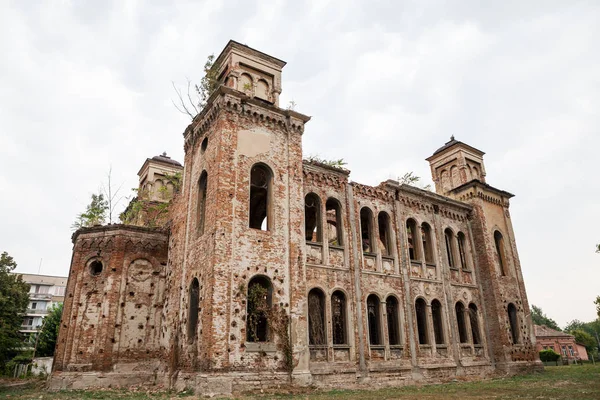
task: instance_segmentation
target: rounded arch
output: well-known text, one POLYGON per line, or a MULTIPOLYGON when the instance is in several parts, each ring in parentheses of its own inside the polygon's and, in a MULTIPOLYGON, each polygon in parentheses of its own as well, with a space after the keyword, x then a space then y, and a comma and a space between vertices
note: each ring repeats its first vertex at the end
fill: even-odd
POLYGON ((331 319, 332 325, 333 345, 339 345, 348 344, 348 334, 347 336, 348 325, 347 292, 343 289, 339 288, 333 290, 331 294, 331 319))
POLYGON ((325 306, 326 300, 325 293, 320 287, 313 287, 308 293, 308 311, 309 343, 311 345, 324 345, 327 343, 326 334, 325 311, 325 306))
POLYGON ((381 324, 381 315, 380 308, 381 300, 378 294, 372 293, 367 296, 366 302, 367 308, 368 334, 369 332, 369 344, 373 346, 382 345, 381 324))
POLYGON ((462 301, 457 301, 455 304, 455 314, 457 325, 459 336, 460 343, 468 343, 468 336, 465 318, 465 306, 462 301))
POLYGON ((86 261, 86 269, 89 274, 90 275, 95 277, 100 275, 104 270, 104 261, 102 258, 98 257, 92 257, 86 261))
POLYGON ((372 210, 367 206, 365 206, 360 209, 360 221, 361 237, 362 249, 364 253, 375 253, 375 248, 373 238, 373 214, 372 210))
POLYGON ((252 165, 250 171, 250 185, 249 208, 249 227, 262 230, 272 230, 272 191, 274 175, 273 171, 270 166, 261 161, 252 165))
POLYGON ((385 211, 380 211, 377 218, 378 222, 379 240, 378 245, 379 245, 382 256, 392 256, 392 239, 391 222, 390 215, 385 211))
POLYGON ((268 313, 272 306, 272 298, 273 286, 270 278, 264 275, 259 274, 251 277, 248 282, 247 297, 246 328, 247 341, 252 342, 266 342, 271 340, 270 336, 268 320, 268 313))
POLYGON ((400 313, 400 302, 398 298, 395 294, 389 294, 385 299, 386 307, 386 311, 388 334, 388 340, 390 346, 399 345, 401 344, 401 334, 402 330, 400 320, 401 322, 400 313))
POLYGON ((406 219, 405 225, 407 237, 409 256, 410 260, 422 260, 420 249, 421 245, 419 238, 418 231, 418 222, 414 217, 410 217, 406 219))
POLYGON ((418 296, 414 302, 415 311, 417 326, 417 332, 418 340, 419 344, 424 345, 429 344, 429 339, 427 317, 427 303, 424 297, 418 296))
POLYGON ((269 100, 269 85, 266 80, 262 79, 259 79, 256 84, 256 97, 258 97, 265 100, 269 100))
POLYGON ((493 238, 495 246, 497 259, 498 260, 499 270, 501 276, 506 276, 508 272, 507 258, 506 254, 506 250, 503 236, 499 229, 495 229, 493 233, 493 238))
POLYGON ((252 93, 253 87, 253 79, 251 75, 247 73, 242 73, 239 78, 238 83, 238 90, 247 93, 252 93))
POLYGON ((430 224, 425 221, 421 223, 421 229, 422 245, 425 261, 426 263, 433 264, 435 263, 434 249, 433 230, 430 224))
POLYGON ((338 246, 344 246, 343 233, 342 205, 340 200, 335 197, 328 197, 326 201, 326 222, 327 230, 326 234, 329 245, 338 246))
POLYGON ((449 268, 456 268, 458 262, 456 257, 455 244, 456 237, 453 229, 447 226, 444 230, 444 234, 447 260, 449 268))
POLYGON ((203 170, 200 175, 198 182, 197 205, 197 230, 200 236, 204 233, 206 206, 207 190, 208 174, 206 170, 203 170))
POLYGON ((309 242, 322 243, 321 215, 321 199, 316 193, 310 192, 305 197, 305 240, 309 242))
POLYGON ((433 299, 431 302, 431 306, 432 320, 434 332, 434 336, 436 344, 444 344, 445 340, 443 319, 442 306, 441 302, 437 299, 433 299))
POLYGON ((519 326, 516 306, 512 303, 507 304, 507 312, 509 321, 509 325, 512 342, 514 344, 519 344, 519 326))
POLYGON ((188 295, 188 323, 187 330, 188 342, 192 343, 196 340, 197 336, 198 319, 199 309, 199 283, 198 279, 194 276, 190 284, 188 295))
POLYGON ((468 243, 466 237, 466 236, 463 232, 459 230, 456 235, 456 237, 458 248, 458 255, 459 265, 461 269, 465 270, 469 270, 469 262, 467 256, 468 243))

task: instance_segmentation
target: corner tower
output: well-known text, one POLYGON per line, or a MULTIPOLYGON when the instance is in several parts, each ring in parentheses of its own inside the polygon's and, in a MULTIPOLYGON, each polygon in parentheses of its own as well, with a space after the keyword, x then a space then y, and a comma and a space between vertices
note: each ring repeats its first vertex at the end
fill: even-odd
POLYGON ((518 254, 509 209, 512 194, 494 187, 486 183, 483 159, 483 152, 452 137, 450 141, 436 151, 428 159, 437 193, 441 194, 472 205, 473 211, 469 219, 469 227, 472 239, 471 245, 475 250, 476 273, 481 284, 488 324, 490 353, 493 357, 499 370, 507 372, 517 372, 521 367, 525 368, 538 358, 535 348, 535 337, 518 254))
MULTIPOLYGON (((170 370, 190 373, 200 371, 222 372, 234 370, 255 372, 258 365, 285 378, 289 372, 296 377, 309 377, 305 310, 303 217, 302 134, 310 117, 278 107, 281 84, 281 70, 285 62, 231 40, 218 57, 214 65, 220 85, 210 97, 205 107, 184 132, 185 162, 183 192, 174 208, 170 253, 169 301, 178 305, 178 311, 169 311, 165 314, 169 341, 163 344, 172 351, 170 370), (284 327, 260 309, 263 301, 291 322, 284 327), (294 359, 292 372, 286 360, 294 359)), ((224 379, 224 384, 231 384, 231 379, 224 379)))

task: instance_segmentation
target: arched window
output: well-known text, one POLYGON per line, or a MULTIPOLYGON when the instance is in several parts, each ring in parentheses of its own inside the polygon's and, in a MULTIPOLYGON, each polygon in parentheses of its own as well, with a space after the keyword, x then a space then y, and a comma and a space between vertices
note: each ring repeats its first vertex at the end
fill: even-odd
POLYGON ((515 344, 519 343, 519 336, 517 315, 517 311, 515 306, 511 303, 509 303, 507 309, 510 327, 510 331, 513 344, 515 344))
POLYGON ((199 311, 199 282, 195 277, 190 284, 189 293, 188 321, 188 341, 191 343, 195 341, 197 336, 198 317, 199 311))
POLYGON ((343 246, 342 235, 342 231, 341 208, 340 204, 337 200, 333 198, 329 198, 326 202, 327 235, 328 243, 334 246, 343 246))
POLYGON ((465 244, 466 241, 465 236, 462 232, 458 232, 457 236, 458 248, 459 252, 460 268, 464 270, 468 270, 469 268, 468 267, 466 255, 465 244))
POLYGON ((380 313, 380 303, 379 299, 376 295, 372 294, 367 297, 368 324, 369 330, 369 341, 370 345, 382 345, 380 331, 381 324, 380 313))
POLYGON ((309 345, 322 345, 326 344, 325 308, 325 297, 323 292, 319 289, 314 289, 310 290, 308 297, 308 314, 309 336, 309 345))
POLYGON ((461 302, 457 302, 455 306, 456 318, 458 328, 459 336, 460 343, 468 343, 468 337, 465 318, 465 307, 461 302))
POLYGON ((386 308, 388 331, 389 345, 400 345, 401 343, 400 335, 399 312, 399 304, 397 298, 394 296, 388 296, 386 300, 386 308))
POLYGON ((425 258, 425 262, 432 264, 436 262, 434 262, 433 247, 433 242, 431 234, 431 228, 428 223, 423 223, 421 227, 422 243, 425 258))
POLYGON ((360 220, 361 232, 362 246, 363 252, 368 253, 374 252, 374 249, 372 237, 372 222, 373 216, 371 211, 368 207, 363 207, 360 212, 360 220))
POLYGON ((429 344, 428 334, 427 329, 427 307, 424 299, 420 298, 415 301, 415 311, 416 315, 418 336, 419 344, 429 344))
POLYGON ((440 302, 436 299, 431 302, 432 315, 432 319, 434 331, 434 335, 436 344, 445 344, 443 325, 442 312, 442 307, 440 302))
POLYGON ((498 261, 500 268, 500 272, 502 276, 506 276, 506 269, 507 265, 506 262, 505 249, 503 237, 499 231, 494 231, 494 238, 497 256, 498 256, 498 261))
POLYGON ((342 345, 347 344, 346 323, 346 301, 344 293, 338 290, 333 293, 331 300, 332 319, 333 345, 342 345))
POLYGON ((450 268, 455 268, 456 266, 454 250, 454 235, 452 231, 448 227, 444 232, 445 236, 445 240, 446 248, 447 252, 448 264, 450 268))
POLYGON ((381 247, 381 252, 382 256, 391 256, 392 254, 391 248, 392 248, 390 233, 389 215, 385 212, 380 212, 378 215, 379 240, 381 247))
POLYGON ((248 285, 247 310, 246 327, 247 337, 247 341, 252 342, 263 342, 270 341, 268 321, 268 313, 272 305, 272 287, 271 282, 267 277, 261 276, 255 276, 250 281, 248 285))
POLYGON ((469 315, 473 340, 473 344, 477 345, 481 344, 481 339, 479 325, 478 311, 477 306, 472 302, 469 306, 469 315))
POLYGON ((269 230, 271 225, 271 218, 270 205, 271 201, 272 173, 264 164, 256 164, 251 168, 250 187, 249 222, 249 227, 254 229, 269 230))
POLYGON ((203 171, 198 182, 197 212, 197 229, 200 235, 202 235, 204 231, 205 219, 206 195, 207 195, 207 172, 203 171))
POLYGON ((247 94, 247 95, 251 95, 253 88, 253 83, 252 78, 249 74, 243 73, 240 77, 238 82, 238 90, 243 92, 247 94))
POLYGON ((305 198, 305 236, 307 242, 322 243, 320 210, 321 206, 319 197, 313 193, 309 193, 305 198))
POLYGON ((406 225, 407 236, 409 252, 410 260, 419 260, 420 258, 418 250, 418 241, 417 226, 416 221, 412 219, 408 219, 406 225))
POLYGON ((269 100, 269 88, 268 84, 265 80, 261 79, 257 82, 256 91, 256 97, 258 97, 265 100, 269 100))

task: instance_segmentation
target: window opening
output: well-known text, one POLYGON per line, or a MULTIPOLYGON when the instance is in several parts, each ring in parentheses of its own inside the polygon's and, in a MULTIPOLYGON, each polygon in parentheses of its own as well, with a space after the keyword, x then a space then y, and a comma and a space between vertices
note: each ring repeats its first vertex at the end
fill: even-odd
POLYGON ((431 229, 428 223, 423 223, 421 227, 422 241, 425 258, 425 262, 430 264, 434 264, 433 247, 433 242, 431 238, 431 229))
POLYGON ((313 193, 309 193, 305 198, 305 238, 307 242, 322 243, 321 234, 320 202, 318 195, 313 193))
POLYGON ((327 236, 329 244, 335 246, 343 246, 342 238, 341 209, 339 202, 336 200, 331 198, 326 201, 327 236))
POLYGON ((368 253, 374 252, 373 246, 372 235, 372 213, 370 209, 366 207, 363 207, 360 212, 360 220, 361 230, 362 246, 363 252, 368 253))
POLYGON ((444 337, 442 314, 442 310, 441 303, 437 299, 432 301, 431 308, 432 306, 432 315, 434 331, 434 335, 436 344, 442 344, 445 342, 444 337))
POLYGON ((347 344, 346 325, 346 301, 344 293, 340 291, 335 291, 332 295, 332 313, 333 335, 333 345, 340 345, 347 344))
MULTIPOLYGON (((91 275, 93 276, 97 276, 101 273, 103 269, 103 265, 101 261, 97 260, 95 260, 90 263, 89 270, 91 275)), ((40 286, 39 293, 47 294, 48 292, 49 287, 47 286, 40 286)))
POLYGON ((477 345, 481 344, 481 339, 479 326, 479 322, 477 306, 472 303, 469 306, 469 315, 471 326, 472 336, 473 340, 473 344, 477 345))
POLYGON ((265 342, 270 340, 269 334, 268 317, 272 304, 272 286, 270 280, 263 276, 258 276, 251 279, 248 285, 247 312, 246 325, 247 337, 247 341, 252 342, 265 342))
POLYGON ((515 306, 511 303, 510 302, 507 308, 510 328, 511 337, 513 342, 513 344, 515 344, 519 343, 518 323, 517 316, 517 311, 515 306))
POLYGON ((386 301, 386 309, 388 329, 388 337, 390 345, 401 345, 400 338, 399 314, 398 300, 393 296, 389 296, 386 301))
POLYGON ((495 231, 494 236, 495 245, 499 263, 501 275, 506 277, 506 263, 504 243, 502 234, 498 231, 495 231))
POLYGON ((391 245, 389 223, 389 215, 383 211, 378 214, 379 241, 381 248, 381 252, 382 256, 391 256, 392 252, 391 251, 391 245))
POLYGON ((445 233, 445 240, 448 260, 448 264, 450 268, 455 268, 454 248, 453 247, 454 236, 452 231, 450 229, 446 229, 444 233, 445 233))
POLYGON ((197 203, 198 201, 197 220, 197 228, 200 235, 202 235, 204 231, 205 219, 205 213, 207 190, 207 172, 203 171, 201 174, 198 185, 198 196, 197 203))
POLYGON ((309 335, 309 345, 322 345, 326 344, 325 312, 325 297, 322 291, 318 289, 313 289, 309 292, 308 299, 308 313, 309 335))
POLYGON ((415 301, 415 309, 417 320, 417 325, 419 344, 429 344, 427 329, 427 320, 426 309, 427 307, 424 299, 420 298, 415 301))
POLYGON ((369 332, 369 339, 370 345, 381 345, 380 330, 380 303, 379 298, 373 294, 367 297, 368 318, 369 332))
POLYGON ((406 225, 409 254, 410 260, 418 260, 416 238, 417 232, 417 227, 416 222, 412 219, 408 219, 406 225))
POLYGON ((460 265, 461 269, 465 270, 469 269, 466 261, 465 242, 465 236, 462 232, 458 232, 457 237, 459 253, 460 265))
POLYGON ((250 200, 249 227, 251 228, 263 230, 269 230, 270 224, 269 218, 270 210, 269 211, 270 194, 272 175, 270 171, 263 165, 258 164, 253 166, 251 170, 250 189, 250 200))
POLYGON ((191 343, 195 341, 197 336, 198 317, 199 307, 199 283, 198 279, 194 278, 191 283, 189 291, 189 297, 188 320, 188 341, 191 343))
POLYGON ((458 329, 459 333, 459 337, 460 343, 468 343, 468 337, 467 333, 465 317, 464 318, 465 312, 465 307, 461 302, 457 302, 455 306, 455 310, 458 329))

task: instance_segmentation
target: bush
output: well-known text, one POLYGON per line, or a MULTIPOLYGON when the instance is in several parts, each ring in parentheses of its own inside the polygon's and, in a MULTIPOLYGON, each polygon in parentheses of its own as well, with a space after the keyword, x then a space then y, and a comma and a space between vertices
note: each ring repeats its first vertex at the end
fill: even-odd
POLYGON ((539 352, 540 360, 544 362, 552 362, 556 361, 560 358, 560 354, 556 353, 555 351, 551 349, 546 349, 548 350, 542 350, 539 352))

